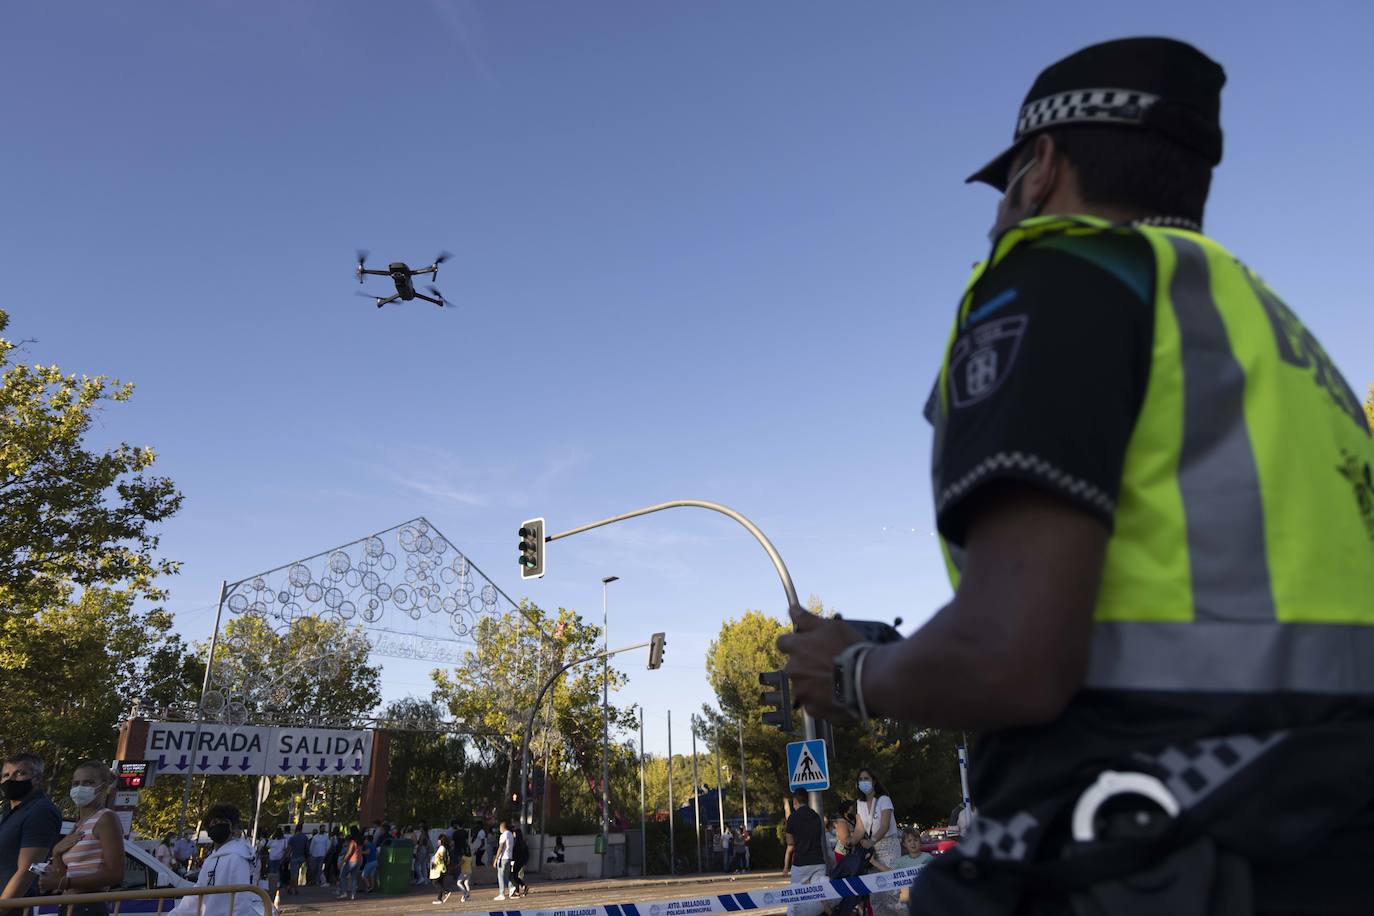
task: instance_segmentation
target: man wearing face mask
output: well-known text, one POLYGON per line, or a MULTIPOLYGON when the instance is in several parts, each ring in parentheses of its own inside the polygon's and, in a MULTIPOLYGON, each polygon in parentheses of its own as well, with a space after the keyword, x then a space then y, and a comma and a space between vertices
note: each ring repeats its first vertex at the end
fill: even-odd
POLYGON ((45 861, 60 835, 61 813, 42 791, 44 760, 35 754, 22 753, 6 758, 0 771, 0 793, 5 798, 0 813, 0 884, 3 888, 2 898, 12 899, 25 897, 36 891, 37 876, 29 870, 30 866, 45 861))
MULTIPOLYGON (((1221 161, 1221 67, 1191 45, 1162 38, 1135 38, 1086 47, 1042 71, 1023 101, 1010 147, 972 178, 1002 191, 992 231, 993 247, 962 295, 926 414, 934 426, 932 468, 935 515, 955 596, 909 639, 878 646, 846 624, 791 609, 795 632, 780 638, 794 692, 814 715, 887 716, 931 727, 980 731, 970 777, 977 813, 957 848, 930 865, 910 892, 912 912, 951 914, 1210 914, 1367 912, 1374 897, 1374 652, 1374 446, 1358 400, 1312 332, 1256 273, 1201 230, 1213 168, 1221 161), (955 691, 913 690, 912 671, 927 683, 958 683, 955 691)), ((1302 247, 1302 234, 1279 219, 1286 245, 1302 247)))
MULTIPOLYGON (((217 804, 205 811, 201 822, 214 847, 201 865, 196 887, 208 887, 234 885, 252 885, 257 883, 256 858, 250 846, 242 837, 240 829, 241 819, 239 811, 234 805, 217 804)), ((236 914, 253 914, 263 916, 262 899, 256 894, 255 893, 215 894, 200 897, 184 897, 168 916, 229 916, 231 911, 236 914)))

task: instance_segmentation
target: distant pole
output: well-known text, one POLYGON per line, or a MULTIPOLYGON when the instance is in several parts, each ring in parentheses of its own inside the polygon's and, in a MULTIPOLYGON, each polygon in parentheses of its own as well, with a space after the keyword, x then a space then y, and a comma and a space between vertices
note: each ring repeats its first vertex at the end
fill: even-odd
POLYGON ((747 780, 745 770, 745 758, 742 727, 742 719, 738 724, 739 745, 740 755, 740 768, 742 803, 742 812, 743 828, 748 831, 749 825, 747 802, 747 780))
POLYGON ((640 718, 640 739, 639 743, 640 761, 640 792, 641 814, 641 876, 647 876, 647 825, 645 791, 645 757, 644 734, 644 709, 641 704, 639 708, 640 718))
POLYGON ((700 784, 697 766, 696 729, 696 717, 694 713, 691 718, 693 791, 694 795, 693 801, 694 809, 696 848, 696 856, 699 874, 704 871, 702 858, 700 820, 700 784))
POLYGON ((675 825, 677 814, 674 801, 673 784, 673 757, 671 737, 671 710, 667 711, 667 730, 668 758, 667 762, 670 854, 669 860, 670 874, 676 875, 675 842, 675 825))
POLYGON ((723 870, 728 870, 729 863, 725 861, 725 844, 724 840, 726 828, 723 801, 723 788, 720 747, 720 735, 718 727, 715 736, 715 751, 717 775, 716 789, 718 802, 718 815, 719 831, 723 861, 723 870))
POLYGON ((603 589, 603 691, 602 717, 603 735, 602 760, 602 806, 601 831, 607 852, 601 858, 601 876, 606 877, 606 863, 609 856, 609 757, 608 753, 609 739, 608 710, 609 656, 607 603, 607 588, 610 583, 618 580, 618 576, 607 576, 602 579, 603 589))
POLYGON ((227 580, 222 580, 217 605, 217 609, 214 627, 207 654, 206 667, 196 714, 196 720, 183 795, 178 829, 180 833, 184 833, 188 823, 188 813, 192 782, 195 769, 195 755, 199 747, 199 738, 204 718, 204 707, 207 694, 211 683, 213 660, 217 645, 222 616, 222 612, 228 591, 227 580))

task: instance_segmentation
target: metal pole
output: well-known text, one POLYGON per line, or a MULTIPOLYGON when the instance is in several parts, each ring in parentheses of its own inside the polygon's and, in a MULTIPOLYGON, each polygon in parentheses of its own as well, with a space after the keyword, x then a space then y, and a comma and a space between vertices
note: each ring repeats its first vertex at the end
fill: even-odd
POLYGON ((184 834, 188 821, 188 812, 192 781, 195 769, 195 754, 198 747, 198 740, 204 718, 204 705, 211 681, 214 655, 216 650, 223 609, 228 589, 227 580, 222 580, 217 606, 215 622, 211 641, 208 649, 205 672, 197 708, 196 720, 183 795, 179 821, 178 832, 184 834))
POLYGON ((697 729, 695 713, 691 718, 692 750, 693 796, 696 845, 696 856, 699 874, 703 872, 703 867, 701 843, 700 804, 700 784, 698 776, 697 764, 696 733, 697 729))
POLYGON ((639 743, 640 761, 641 842, 641 876, 647 876, 647 823, 645 793, 645 758, 644 735, 644 709, 641 704, 639 708, 640 718, 640 739, 639 743))
MULTIPOLYGON (((718 512, 736 521, 748 530, 765 550, 781 580, 789 608, 789 615, 794 617, 807 613, 800 605, 792 579, 779 553, 763 532, 750 520, 738 512, 724 505, 704 500, 675 500, 646 507, 586 524, 545 537, 546 543, 600 527, 671 508, 682 507, 696 507, 718 512)), ((809 796, 809 807, 824 818, 824 799, 822 791, 810 791, 809 796)), ((817 738, 816 720, 803 709, 804 737, 809 740, 817 738)))
POLYGON ((742 719, 738 724, 740 759, 741 793, 742 795, 742 812, 743 828, 749 830, 749 824, 747 802, 747 780, 745 770, 745 758, 742 725, 742 719))
POLYGON ((729 863, 724 858, 725 843, 724 839, 726 829, 723 801, 723 785, 721 764, 719 727, 715 735, 715 751, 717 775, 716 789, 718 800, 718 813, 723 862, 723 870, 728 870, 729 863))
POLYGON ((968 778, 967 749, 965 743, 960 743, 957 747, 958 762, 960 774, 963 807, 966 811, 971 808, 971 802, 968 778))
POLYGON ((551 744, 549 740, 549 733, 553 719, 553 698, 552 693, 549 698, 548 717, 544 734, 545 748, 543 771, 543 792, 540 815, 540 839, 539 866, 538 871, 542 872, 544 863, 546 865, 545 849, 547 818, 547 810, 549 806, 549 765, 551 753, 551 744))
MULTIPOLYGON (((608 750, 609 735, 608 716, 608 688, 609 656, 603 654, 603 699, 602 714, 603 736, 602 761, 602 806, 601 831, 607 852, 601 858, 601 876, 606 877, 606 862, 609 855, 609 773, 608 750)), ((618 580, 617 576, 609 576, 602 579, 603 589, 603 653, 609 652, 607 602, 607 588, 610 583, 618 580)))
POLYGON ((673 783, 673 758, 671 736, 671 710, 667 711, 667 727, 668 759, 667 763, 670 854, 669 858, 670 874, 676 875, 675 843, 675 828, 677 813, 674 802, 673 783))

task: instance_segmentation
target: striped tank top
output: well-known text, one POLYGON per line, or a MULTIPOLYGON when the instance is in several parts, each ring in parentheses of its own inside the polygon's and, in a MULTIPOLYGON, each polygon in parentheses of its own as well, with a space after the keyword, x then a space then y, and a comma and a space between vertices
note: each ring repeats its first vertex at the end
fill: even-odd
POLYGON ((102 867, 102 844, 93 832, 96 824, 103 815, 113 812, 106 808, 102 808, 73 828, 79 839, 61 855, 69 876, 78 877, 98 872, 102 867))

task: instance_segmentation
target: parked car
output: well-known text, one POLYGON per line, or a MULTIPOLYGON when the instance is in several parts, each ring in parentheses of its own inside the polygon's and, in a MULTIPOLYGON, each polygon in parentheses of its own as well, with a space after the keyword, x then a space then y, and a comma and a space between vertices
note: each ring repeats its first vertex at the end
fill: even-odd
MULTIPOLYGON (((124 878, 120 885, 111 889, 119 891, 191 887, 193 883, 159 862, 136 842, 126 839, 122 842, 124 846, 124 878)), ((120 913, 157 913, 160 903, 162 912, 166 913, 176 905, 177 899, 150 899, 124 900, 120 907, 120 913)), ((38 916, 57 916, 59 907, 54 905, 38 907, 38 916)), ((65 822, 61 828, 64 836, 73 828, 73 823, 65 822)))
POLYGON ((958 845, 959 839, 959 831, 957 827, 952 826, 947 828, 933 828, 922 832, 920 845, 921 851, 933 855, 940 855, 958 845))

